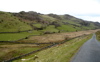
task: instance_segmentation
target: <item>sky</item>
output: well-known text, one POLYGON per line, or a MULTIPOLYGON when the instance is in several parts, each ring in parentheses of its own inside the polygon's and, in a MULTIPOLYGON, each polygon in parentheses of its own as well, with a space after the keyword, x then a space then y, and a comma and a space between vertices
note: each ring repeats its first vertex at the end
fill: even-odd
POLYGON ((13 12, 27 11, 25 12, 30 11, 35 11, 40 13, 47 14, 52 13, 60 15, 63 14, 69 14, 78 18, 79 18, 89 21, 100 22, 100 0, 0 0, 0 11, 13 12))

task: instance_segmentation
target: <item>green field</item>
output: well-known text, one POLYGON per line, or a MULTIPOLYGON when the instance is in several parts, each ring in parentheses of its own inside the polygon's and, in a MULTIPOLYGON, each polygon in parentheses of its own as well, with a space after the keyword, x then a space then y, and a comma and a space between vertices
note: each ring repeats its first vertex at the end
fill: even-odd
POLYGON ((41 32, 37 31, 30 31, 28 32, 15 33, 12 33, 0 34, 0 41, 14 41, 18 40, 22 38, 28 37, 30 35, 40 35, 41 32))
POLYGON ((62 32, 73 32, 81 30, 79 27, 75 27, 72 25, 60 25, 62 26, 57 28, 62 32))
POLYGON ((42 24, 36 23, 38 24, 34 24, 32 25, 38 28, 41 28, 42 24))
POLYGON ((46 27, 47 28, 41 31, 45 32, 58 32, 58 28, 57 30, 54 25, 50 25, 46 27))

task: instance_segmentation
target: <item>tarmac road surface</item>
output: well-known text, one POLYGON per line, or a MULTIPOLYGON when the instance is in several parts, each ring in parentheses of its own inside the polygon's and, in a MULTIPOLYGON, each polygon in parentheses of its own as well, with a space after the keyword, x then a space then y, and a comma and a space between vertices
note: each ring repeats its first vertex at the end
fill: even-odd
POLYGON ((76 54, 71 61, 72 62, 100 62, 100 42, 97 41, 95 33, 90 40, 89 40, 85 43, 84 44, 76 54))

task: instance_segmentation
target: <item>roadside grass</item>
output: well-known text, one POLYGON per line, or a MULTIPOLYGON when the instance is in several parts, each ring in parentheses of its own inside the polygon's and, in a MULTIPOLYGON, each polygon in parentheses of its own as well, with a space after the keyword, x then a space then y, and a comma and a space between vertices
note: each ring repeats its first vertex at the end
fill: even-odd
POLYGON ((41 32, 35 30, 33 31, 26 32, 16 33, 12 33, 0 34, 0 41, 14 41, 18 40, 22 38, 24 38, 30 35, 40 35, 41 32))
POLYGON ((76 38, 66 42, 66 43, 58 45, 54 47, 44 50, 32 55, 28 56, 18 60, 12 61, 15 62, 23 62, 23 60, 21 59, 25 59, 24 62, 70 62, 70 61, 72 57, 84 43, 91 38, 92 35, 87 35, 89 36, 84 36, 76 38), (36 54, 38 58, 36 59, 34 59, 35 57, 36 54))
POLYGON ((97 40, 100 41, 100 31, 97 31, 96 34, 97 40))

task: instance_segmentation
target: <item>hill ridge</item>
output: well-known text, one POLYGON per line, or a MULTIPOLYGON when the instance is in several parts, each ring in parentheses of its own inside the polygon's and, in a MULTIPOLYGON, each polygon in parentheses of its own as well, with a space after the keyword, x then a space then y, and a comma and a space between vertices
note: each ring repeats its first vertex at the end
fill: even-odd
POLYGON ((53 13, 49 14, 42 14, 32 11, 27 12, 23 11, 19 12, 20 13, 16 13, 6 12, 0 11, 0 26, 1 24, 0 28, 1 30, 0 32, 13 32, 11 31, 15 32, 18 31, 33 30, 37 30, 42 32, 43 33, 47 32, 49 33, 64 32, 68 32, 72 31, 70 32, 77 31, 88 30, 95 29, 99 29, 100 23, 98 22, 92 22, 83 20, 75 17, 68 14, 63 15, 51 14, 53 13))

